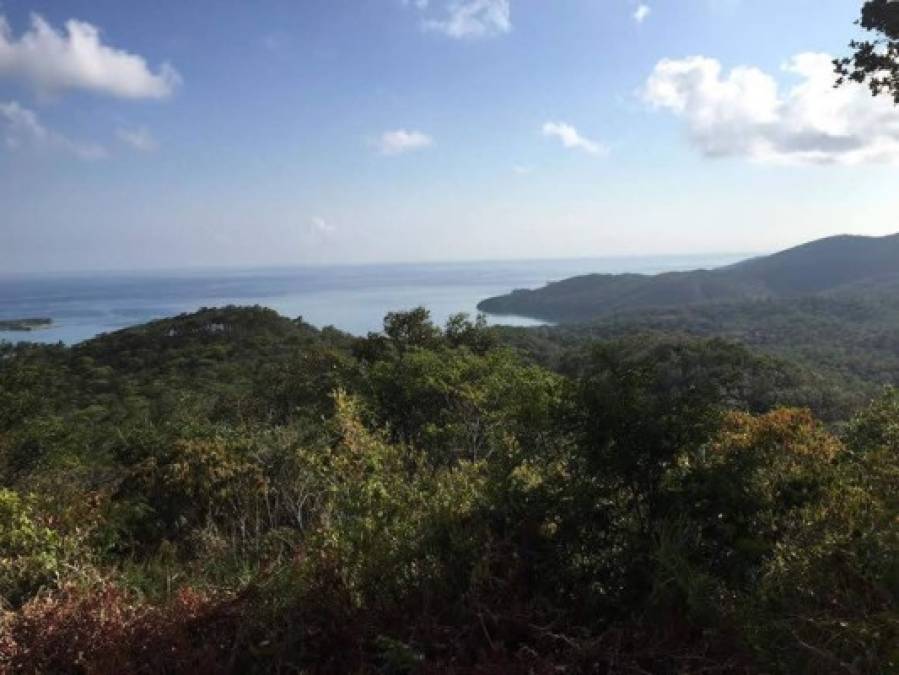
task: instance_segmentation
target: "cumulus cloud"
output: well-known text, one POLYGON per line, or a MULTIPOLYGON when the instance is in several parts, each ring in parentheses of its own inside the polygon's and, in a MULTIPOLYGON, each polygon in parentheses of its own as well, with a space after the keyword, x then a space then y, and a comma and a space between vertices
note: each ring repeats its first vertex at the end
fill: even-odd
POLYGON ((603 145, 582 136, 575 127, 563 122, 546 122, 541 129, 544 136, 551 137, 558 139, 565 148, 582 150, 590 154, 597 155, 604 154, 608 151, 603 145))
POLYGON ((0 128, 5 146, 12 151, 30 149, 41 152, 54 151, 64 152, 86 160, 102 159, 107 156, 106 150, 100 145, 72 140, 45 127, 40 121, 35 112, 22 106, 17 102, 12 101, 0 104, 0 128))
POLYGON ((133 129, 123 128, 117 129, 116 135, 119 140, 133 149, 143 152, 152 152, 158 149, 158 143, 147 128, 143 127, 133 129))
POLYGON ((419 131, 413 131, 402 129, 387 131, 382 134, 375 144, 379 151, 384 155, 397 155, 427 148, 433 145, 433 139, 426 134, 419 131))
POLYGON ((41 93, 46 95, 69 89, 80 89, 128 99, 152 98, 157 99, 169 96, 182 79, 171 65, 163 63, 155 73, 141 56, 108 46, 102 43, 99 29, 89 23, 73 19, 66 22, 64 31, 58 31, 39 15, 33 14, 30 28, 16 39, 6 18, 0 15, 0 76, 15 77, 28 83, 41 93))
POLYGON ((651 9, 648 5, 644 4, 639 4, 636 9, 633 15, 634 20, 638 23, 642 23, 648 18, 651 13, 651 9))
MULTIPOLYGON (((438 19, 426 19, 423 25, 425 29, 440 32, 450 37, 458 39, 490 37, 510 32, 512 27, 510 0, 453 0, 446 8, 445 15, 438 19)), ((416 3, 420 10, 426 8, 428 3, 416 3)))
POLYGON ((690 141, 703 155, 710 157, 745 157, 755 162, 789 164, 838 164, 853 165, 875 162, 899 162, 899 112, 888 100, 871 97, 866 88, 849 86, 835 89, 831 55, 820 53, 801 53, 782 66, 785 73, 799 80, 790 87, 782 88, 773 76, 755 67, 737 67, 726 73, 717 60, 699 55, 679 60, 665 59, 657 64, 644 89, 644 98, 652 106, 669 111, 684 121, 690 141))

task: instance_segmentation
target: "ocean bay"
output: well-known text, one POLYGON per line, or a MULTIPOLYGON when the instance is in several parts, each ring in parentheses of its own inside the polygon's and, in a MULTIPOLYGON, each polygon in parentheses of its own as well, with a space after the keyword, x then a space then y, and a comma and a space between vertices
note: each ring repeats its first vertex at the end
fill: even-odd
MULTIPOLYGON (((519 288, 537 288, 549 282, 581 274, 633 272, 647 274, 725 265, 746 257, 738 255, 675 256, 436 263, 311 266, 288 268, 90 273, 47 276, 0 276, 0 320, 52 317, 52 327, 25 332, 0 331, 0 340, 76 343, 102 333, 205 307, 232 305, 263 305, 292 318, 300 317, 318 327, 329 325, 360 336, 380 329, 386 312, 426 306, 438 324, 457 311, 475 315, 478 301, 519 288)), ((491 317, 492 322, 511 325, 536 325, 540 322, 515 316, 491 317)))

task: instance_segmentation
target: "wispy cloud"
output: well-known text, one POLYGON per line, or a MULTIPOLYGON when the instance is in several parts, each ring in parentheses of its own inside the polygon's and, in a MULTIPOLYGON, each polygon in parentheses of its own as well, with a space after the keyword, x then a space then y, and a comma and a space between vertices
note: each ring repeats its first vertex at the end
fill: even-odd
POLYGON ((530 165, 518 164, 513 165, 513 172, 519 175, 526 175, 530 174, 534 172, 534 167, 530 165))
POLYGON ((180 75, 170 64, 164 64, 155 72, 150 69, 143 57, 102 44, 99 28, 89 23, 73 19, 66 22, 64 32, 59 32, 38 14, 32 14, 30 28, 17 38, 5 17, 0 16, 0 76, 12 77, 25 81, 44 96, 68 89, 86 90, 122 98, 138 99, 143 98, 159 99, 169 96, 181 81, 180 75))
POLYGON ((75 141, 47 128, 42 124, 34 111, 24 107, 14 100, 6 103, 0 103, 0 132, 2 132, 4 144, 9 150, 16 151, 28 149, 39 152, 50 152, 61 151, 85 160, 95 160, 105 158, 108 154, 105 148, 97 144, 75 141))
POLYGON ((146 127, 141 127, 132 129, 124 128, 120 128, 116 130, 116 135, 119 140, 133 149, 143 152, 152 152, 158 149, 158 143, 146 127))
POLYGON ((382 155, 397 155, 413 151, 421 150, 429 147, 433 145, 433 139, 428 135, 422 132, 411 130, 400 129, 384 132, 374 144, 382 155))
POLYGON ((289 43, 289 38, 284 32, 272 32, 263 36, 260 41, 261 45, 267 50, 274 53, 282 52, 286 49, 289 43))
POLYGON ((633 16, 634 20, 639 24, 644 22, 650 15, 652 11, 648 5, 644 4, 639 4, 635 10, 633 16))
MULTIPOLYGON (((495 36, 510 32, 512 28, 510 0, 453 0, 446 7, 441 18, 429 18, 424 21, 423 25, 426 30, 436 31, 457 39, 480 38, 495 36)), ((427 9, 428 3, 416 2, 419 9, 427 9)))
POLYGON ((563 122, 545 122, 542 128, 543 136, 555 138, 560 141, 565 148, 574 149, 578 149, 593 155, 599 155, 606 154, 608 151, 606 147, 600 143, 591 140, 581 135, 575 127, 563 122))
POLYGON ((313 217, 310 223, 311 228, 314 233, 321 235, 329 235, 334 233, 338 230, 336 227, 321 217, 313 217))
POLYGON ((726 74, 720 62, 712 58, 697 56, 677 60, 665 59, 657 64, 644 89, 645 100, 654 107, 669 111, 684 121, 691 144, 707 157, 744 157, 756 162, 787 164, 840 164, 853 165, 876 162, 899 163, 899 111, 888 100, 872 97, 866 88, 850 86, 834 89, 832 56, 820 53, 801 53, 785 64, 783 70, 800 81, 784 92, 774 77, 755 67, 737 67, 726 74))

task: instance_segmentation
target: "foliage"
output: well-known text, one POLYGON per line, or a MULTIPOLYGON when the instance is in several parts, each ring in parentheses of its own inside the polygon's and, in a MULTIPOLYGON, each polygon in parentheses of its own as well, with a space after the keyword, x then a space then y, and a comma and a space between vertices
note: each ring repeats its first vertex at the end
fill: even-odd
POLYGON ((849 44, 853 52, 851 56, 835 60, 834 65, 839 78, 837 83, 841 85, 847 82, 867 83, 873 95, 890 95, 899 105, 899 7, 891 0, 868 0, 863 6, 858 24, 867 31, 875 33, 876 38, 867 40, 854 40, 849 44))
POLYGON ((503 339, 549 368, 562 369, 570 354, 592 340, 632 342, 636 349, 643 343, 682 341, 703 343, 711 338, 726 340, 720 359, 742 369, 752 410, 772 404, 807 407, 828 421, 842 420, 877 395, 882 385, 899 385, 899 305, 894 294, 864 298, 814 298, 707 305, 674 309, 624 313, 586 324, 566 324, 528 329, 503 329, 503 339), (743 356, 737 354, 743 344, 743 356))
POLYGON ((0 491, 0 596, 5 604, 17 604, 31 596, 43 586, 53 582, 62 570, 61 543, 58 534, 40 522, 34 507, 34 499, 28 496, 23 497, 15 492, 5 489, 0 491))
POLYGON ((849 414, 827 397, 828 378, 723 340, 568 329, 500 331, 460 315, 436 328, 425 310, 388 315, 383 332, 359 339, 285 319, 260 308, 206 309, 71 346, 4 345, 0 358, 0 587, 7 612, 0 617, 0 669, 15 672, 196 672, 549 673, 554 672, 879 673, 896 669, 899 638, 899 398, 894 390, 849 414))

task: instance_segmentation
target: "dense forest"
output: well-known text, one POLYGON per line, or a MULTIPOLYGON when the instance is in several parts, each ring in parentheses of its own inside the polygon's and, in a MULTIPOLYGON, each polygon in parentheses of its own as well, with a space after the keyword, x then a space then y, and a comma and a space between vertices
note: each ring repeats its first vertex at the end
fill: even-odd
POLYGON ((843 418, 886 386, 899 386, 899 295, 873 293, 848 297, 818 297, 737 302, 617 313, 594 321, 526 329, 502 328, 503 339, 529 352, 545 366, 558 368, 568 348, 589 339, 611 339, 639 336, 683 336, 687 338, 721 338, 745 345, 756 351, 790 363, 791 367, 803 369, 818 395, 830 401, 830 409, 818 408, 817 412, 829 420, 843 418))
POLYGON ((899 385, 899 234, 887 237, 832 237, 769 256, 752 259, 717 270, 651 275, 595 275, 564 280, 534 291, 522 291, 481 303, 482 307, 559 320, 561 324, 534 329, 504 329, 504 340, 527 351, 546 366, 557 370, 568 347, 592 339, 613 339, 637 336, 683 336, 687 338, 723 338, 784 361, 804 370, 818 401, 815 412, 828 422, 844 418, 884 387, 899 385))
POLYGON ((899 669, 899 398, 860 368, 846 377, 724 340, 654 331, 601 335, 495 329, 461 315, 436 328, 423 310, 387 315, 382 332, 361 338, 287 319, 263 308, 208 309, 103 336, 74 346, 2 345, 0 357, 0 669, 10 672, 107 673, 348 673, 886 673, 899 669))

